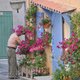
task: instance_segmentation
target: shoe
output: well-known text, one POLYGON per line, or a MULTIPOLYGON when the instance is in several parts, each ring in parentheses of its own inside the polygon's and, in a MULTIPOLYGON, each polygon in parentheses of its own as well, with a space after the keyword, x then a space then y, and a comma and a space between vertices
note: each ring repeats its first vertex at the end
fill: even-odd
POLYGON ((19 79, 18 75, 17 77, 9 77, 9 79, 19 79))

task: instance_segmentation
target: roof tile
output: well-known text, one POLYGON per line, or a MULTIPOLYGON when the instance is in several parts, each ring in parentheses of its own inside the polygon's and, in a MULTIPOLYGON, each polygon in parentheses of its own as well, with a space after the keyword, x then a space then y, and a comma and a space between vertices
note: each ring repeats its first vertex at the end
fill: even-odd
POLYGON ((44 8, 45 7, 47 9, 60 13, 62 13, 75 10, 77 8, 71 7, 73 6, 66 5, 59 3, 49 0, 31 0, 31 2, 44 8))

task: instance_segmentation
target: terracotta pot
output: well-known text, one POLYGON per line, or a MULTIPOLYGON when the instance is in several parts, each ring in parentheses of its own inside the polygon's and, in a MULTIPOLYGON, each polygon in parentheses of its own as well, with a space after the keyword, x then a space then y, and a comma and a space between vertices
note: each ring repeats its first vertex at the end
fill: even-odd
POLYGON ((66 77, 64 76, 63 80, 72 80, 70 76, 66 77))
POLYGON ((49 28, 50 27, 50 23, 47 23, 43 25, 45 29, 46 28, 49 28))

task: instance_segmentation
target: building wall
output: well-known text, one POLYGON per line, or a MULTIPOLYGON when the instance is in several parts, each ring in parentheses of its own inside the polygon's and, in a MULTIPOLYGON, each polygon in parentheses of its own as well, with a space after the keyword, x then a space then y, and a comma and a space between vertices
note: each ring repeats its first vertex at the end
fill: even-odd
POLYGON ((49 72, 51 76, 52 74, 52 57, 51 46, 49 46, 45 49, 46 55, 47 60, 45 61, 47 61, 46 64, 49 69, 49 72))
POLYGON ((21 25, 25 25, 25 3, 23 3, 22 7, 19 11, 19 13, 17 13, 17 11, 12 9, 10 5, 10 0, 0 0, 0 11, 12 11, 13 13, 13 27, 15 27, 20 24, 21 25))
POLYGON ((26 0, 26 9, 28 9, 30 5, 30 0, 26 0))
POLYGON ((25 4, 24 2, 23 5, 21 9, 20 9, 18 14, 16 10, 12 10, 13 12, 13 27, 16 27, 17 25, 21 25, 25 26, 25 13, 26 15, 25 10, 25 6, 24 8, 25 4))
MULTIPOLYGON (((50 0, 48 1, 53 1, 66 5, 72 6, 72 7, 76 8, 76 11, 80 11, 80 0, 75 0, 77 1, 73 0, 50 0)), ((51 56, 52 52, 51 51, 51 47, 49 47, 45 49, 47 58, 47 65, 46 63, 47 67, 49 67, 50 74, 52 74, 52 60, 51 56)), ((70 30, 69 26, 65 21, 63 25, 64 25, 64 38, 69 38, 70 36, 70 30)), ((43 10, 39 7, 38 6, 38 10, 42 12, 43 10)), ((29 7, 31 5, 28 4, 27 6, 29 7)), ((30 0, 27 0, 28 3, 30 0)))
POLYGON ((63 25, 64 27, 64 38, 66 38, 66 39, 70 37, 70 27, 65 21, 63 25))
MULTIPOLYGON (((62 4, 70 6, 75 8, 77 9, 73 12, 72 13, 80 11, 80 0, 75 0, 77 1, 73 0, 49 0, 52 1, 57 2, 62 4)), ((64 38, 69 38, 70 36, 70 31, 69 26, 65 21, 64 24, 64 38)))

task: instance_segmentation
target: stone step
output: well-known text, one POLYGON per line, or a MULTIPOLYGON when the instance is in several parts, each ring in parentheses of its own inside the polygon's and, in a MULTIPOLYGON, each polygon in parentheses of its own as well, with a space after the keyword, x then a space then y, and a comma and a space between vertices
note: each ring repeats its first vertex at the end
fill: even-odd
POLYGON ((34 79, 29 78, 25 77, 21 77, 21 80, 52 80, 52 77, 50 76, 36 76, 38 77, 34 77, 34 79))

